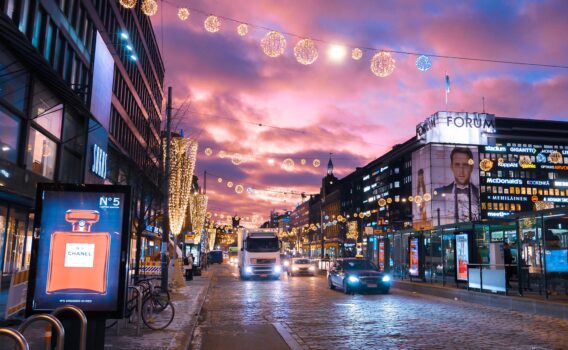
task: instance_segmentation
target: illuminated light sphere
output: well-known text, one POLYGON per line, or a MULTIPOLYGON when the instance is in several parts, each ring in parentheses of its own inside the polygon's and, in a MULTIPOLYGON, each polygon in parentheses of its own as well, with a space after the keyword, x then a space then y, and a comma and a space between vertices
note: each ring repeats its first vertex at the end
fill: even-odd
POLYGON ((120 5, 121 5, 125 8, 130 9, 135 7, 137 0, 120 0, 120 5))
POLYGON ((268 164, 272 166, 273 165, 275 164, 275 160, 273 158, 269 158, 267 161, 268 164))
POLYGON ((187 20, 190 14, 190 12, 188 8, 182 7, 183 8, 179 8, 178 13, 178 18, 183 21, 187 20))
POLYGON ((409 202, 413 202, 414 201, 414 197, 410 196, 409 195, 408 200, 409 202))
POLYGON ((387 204, 391 204, 392 202, 392 197, 391 199, 390 197, 386 199, 387 204))
POLYGON ((284 160, 282 164, 282 168, 287 171, 292 171, 294 168, 295 164, 293 160, 289 158, 288 158, 284 160))
POLYGON ((327 215, 323 218, 325 218, 325 220, 329 220, 329 216, 327 215))
POLYGON ((488 159, 483 159, 482 161, 481 159, 479 166, 482 171, 486 171, 486 172, 491 170, 493 166, 494 165, 492 160, 488 159))
POLYGON ((210 15, 205 19, 204 23, 204 27, 206 31, 213 33, 218 32, 220 29, 221 23, 218 17, 214 16, 215 15, 210 15))
POLYGON ((418 195, 414 197, 414 202, 418 204, 422 203, 423 199, 420 195, 418 195))
POLYGON ((312 163, 315 168, 316 166, 316 168, 320 166, 320 164, 321 164, 319 159, 314 159, 312 163))
POLYGON ((378 202, 379 206, 384 207, 386 204, 386 200, 384 198, 380 198, 378 202))
POLYGON ((425 71, 429 70, 432 66, 432 62, 430 58, 429 57, 425 55, 420 55, 416 60, 416 66, 419 70, 424 72, 425 71))
POLYGON ((344 220, 342 219, 344 219, 342 215, 338 215, 337 218, 337 220, 342 221, 344 220))
POLYGON ((213 150, 211 148, 207 147, 204 151, 205 155, 210 156, 213 154, 213 150))
POLYGON ((355 60, 359 60, 361 59, 363 55, 363 51, 362 50, 358 48, 354 48, 352 51, 352 58, 355 60))
POLYGON ((300 165, 305 165, 306 163, 306 159, 301 159, 300 163, 302 164, 300 165))
POLYGON ((502 158, 498 158, 498 164, 502 164, 504 161, 504 159, 502 158))
POLYGON ((360 214, 359 212, 359 218, 363 219, 365 215, 365 214, 361 212, 360 214))
POLYGON ((338 221, 337 220, 333 220, 333 224, 336 225, 338 221))
POLYGON ((395 61, 391 54, 387 52, 381 51, 373 56, 370 67, 373 74, 379 77, 386 77, 392 74, 395 68, 395 61))
POLYGON ((470 158, 469 160, 468 158, 468 164, 470 165, 474 165, 474 160, 470 158))
POLYGON ((211 212, 207 212, 206 216, 207 218, 211 218, 212 216, 211 212))
POLYGON ((224 214, 220 214, 220 218, 222 219, 226 216, 224 214))
POLYGON ((253 193, 253 188, 249 187, 247 187, 246 190, 248 193, 253 193))
POLYGON ((423 200, 426 202, 430 201, 432 198, 430 193, 425 193, 423 196, 423 200))
POLYGON ((371 215, 370 211, 369 213, 368 211, 365 215, 366 217, 370 217, 371 215))
POLYGON ((274 58, 279 56, 283 54, 285 50, 286 46, 286 41, 283 35, 275 31, 271 31, 264 36, 261 40, 260 45, 264 53, 268 56, 274 58))
POLYGON ((158 9, 158 5, 156 1, 154 0, 143 0, 142 4, 141 5, 141 9, 144 14, 148 16, 152 16, 156 14, 158 9))
POLYGON ((238 165, 242 163, 243 159, 242 155, 238 153, 234 153, 232 157, 231 158, 231 162, 236 165, 238 165))
POLYGON ((223 181, 223 179, 221 178, 219 178, 217 179, 218 183, 222 183, 223 181))
POLYGON ((536 157, 536 161, 539 163, 543 163, 547 161, 547 160, 546 156, 542 153, 539 153, 536 157))
POLYGON ((548 158, 551 163, 556 164, 561 163, 563 159, 563 158, 561 153, 557 151, 554 151, 550 153, 548 158))
POLYGON ((313 63, 317 60, 318 56, 318 50, 313 40, 305 38, 299 41, 294 48, 294 54, 298 63, 305 65, 309 65, 313 63))
POLYGON ((224 158, 225 158, 227 154, 226 153, 225 151, 221 150, 220 152, 219 150, 218 156, 223 159, 224 158))
POLYGON ((248 33, 248 25, 243 23, 242 23, 237 26, 237 32, 239 36, 246 36, 248 33))
POLYGON ((329 47, 329 48, 327 53, 330 60, 335 62, 339 62, 343 61, 347 53, 345 46, 334 44, 329 47))
POLYGON ((239 184, 240 185, 235 186, 235 192, 238 194, 240 194, 244 192, 244 188, 243 186, 239 184))

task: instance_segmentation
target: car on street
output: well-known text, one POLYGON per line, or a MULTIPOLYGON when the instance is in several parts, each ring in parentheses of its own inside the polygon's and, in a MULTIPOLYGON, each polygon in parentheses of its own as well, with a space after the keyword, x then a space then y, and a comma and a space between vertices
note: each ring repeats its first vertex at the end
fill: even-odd
POLYGON ((328 285, 330 289, 340 288, 344 293, 349 294, 362 291, 377 292, 388 294, 391 284, 391 276, 378 270, 377 266, 368 260, 355 258, 339 258, 332 266, 328 272, 328 285))
POLYGON ((208 258, 209 264, 213 264, 215 263, 222 264, 223 262, 223 252, 220 250, 213 250, 208 253, 208 258))
POLYGON ((311 275, 311 276, 315 275, 316 270, 314 265, 312 265, 309 259, 305 258, 294 258, 290 259, 288 269, 288 276, 301 275, 311 275))

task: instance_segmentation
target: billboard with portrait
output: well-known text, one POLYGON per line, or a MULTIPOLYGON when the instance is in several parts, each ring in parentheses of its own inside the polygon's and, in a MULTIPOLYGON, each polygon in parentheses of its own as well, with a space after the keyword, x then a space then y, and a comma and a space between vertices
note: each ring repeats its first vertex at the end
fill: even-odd
POLYGON ((419 196, 420 203, 414 200, 413 207, 413 221, 414 227, 425 227, 480 220, 480 202, 478 152, 477 146, 450 145, 432 144, 412 153, 412 169, 413 197, 419 196))
POLYGON ((121 318, 126 294, 126 281, 130 234, 130 187, 126 186, 40 184, 38 188, 36 214, 35 231, 32 247, 30 274, 30 285, 27 301, 27 313, 47 312, 64 305, 73 305, 79 307, 88 315, 121 318))

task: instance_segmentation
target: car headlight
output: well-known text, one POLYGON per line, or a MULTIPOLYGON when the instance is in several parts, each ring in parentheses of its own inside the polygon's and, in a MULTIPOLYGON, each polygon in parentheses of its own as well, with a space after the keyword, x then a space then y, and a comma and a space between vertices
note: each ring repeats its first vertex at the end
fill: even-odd
POLYGON ((249 274, 253 273, 251 272, 253 271, 251 266, 246 266, 245 269, 245 273, 249 274))
POLYGON ((285 266, 289 266, 289 261, 284 261, 283 265, 285 266))
POLYGON ((297 271, 300 269, 296 266, 294 266, 293 268, 292 266, 292 271, 297 271))
POLYGON ((277 265, 274 268, 274 273, 277 274, 281 272, 282 270, 281 266, 277 265))
POLYGON ((390 276, 388 275, 386 275, 382 277, 382 281, 385 282, 390 282, 391 280, 390 276))
POLYGON ((315 271, 315 266, 310 266, 309 269, 309 271, 315 271))
POLYGON ((357 283, 359 282, 359 278, 355 276, 349 276, 348 279, 349 282, 352 283, 357 283))

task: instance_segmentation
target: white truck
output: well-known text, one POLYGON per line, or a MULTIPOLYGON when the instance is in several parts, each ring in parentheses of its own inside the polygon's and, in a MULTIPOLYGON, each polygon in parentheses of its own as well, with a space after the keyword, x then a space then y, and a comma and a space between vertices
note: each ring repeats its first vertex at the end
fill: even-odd
POLYGON ((274 230, 266 229, 255 229, 251 230, 245 229, 238 229, 238 266, 241 279, 248 279, 254 277, 279 279, 282 269, 280 258, 281 242, 278 238, 277 234, 274 230))

